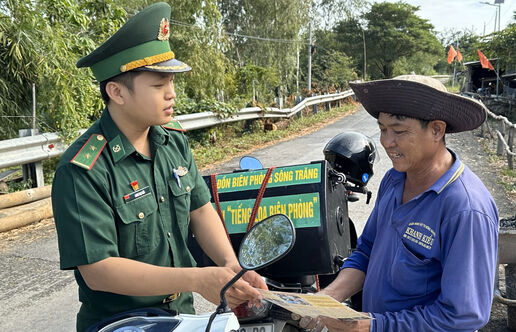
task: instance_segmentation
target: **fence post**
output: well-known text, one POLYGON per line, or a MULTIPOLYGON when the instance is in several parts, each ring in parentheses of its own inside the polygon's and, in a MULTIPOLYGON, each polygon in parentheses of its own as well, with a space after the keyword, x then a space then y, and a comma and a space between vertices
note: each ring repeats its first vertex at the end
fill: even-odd
MULTIPOLYGON (((499 137, 498 136, 497 147, 497 155, 501 156, 502 155, 503 155, 504 150, 504 146, 501 138, 499 137)), ((498 120, 498 131, 503 135, 501 136, 505 136, 505 125, 503 119, 499 119, 501 120, 498 120)))
MULTIPOLYGON (((509 146, 509 150, 512 152, 514 152, 514 148, 513 144, 514 136, 516 129, 516 128, 511 126, 508 130, 508 134, 507 145, 509 146)), ((509 153, 507 155, 508 168, 511 170, 514 169, 513 160, 513 155, 509 153)))
MULTIPOLYGON (((317 104, 313 104, 315 105, 312 105, 312 108, 313 114, 317 114, 317 104)), ((317 96, 317 94, 313 94, 312 96, 317 96)))
POLYGON ((485 137, 484 133, 486 130, 486 122, 489 120, 487 119, 481 124, 480 129, 480 135, 481 137, 485 137))
MULTIPOLYGON (((22 165, 23 174, 23 178, 25 181, 30 179, 31 183, 31 187, 44 187, 44 179, 42 161, 33 163, 27 164, 22 165)), ((38 129, 20 129, 19 132, 19 137, 33 136, 38 134, 38 129)))
POLYGON ((331 109, 331 102, 326 102, 326 111, 330 111, 331 109))

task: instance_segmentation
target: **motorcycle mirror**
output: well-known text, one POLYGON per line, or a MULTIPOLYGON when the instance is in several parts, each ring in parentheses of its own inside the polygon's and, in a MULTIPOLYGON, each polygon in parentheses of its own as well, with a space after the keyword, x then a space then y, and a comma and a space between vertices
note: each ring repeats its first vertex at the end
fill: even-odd
POLYGON ((244 237, 241 243, 238 256, 239 262, 243 269, 248 270, 256 270, 267 266, 277 261, 286 255, 292 248, 295 242, 295 229, 291 220, 285 214, 277 214, 269 217, 260 222, 256 223, 244 237))
POLYGON ((226 291, 244 274, 248 271, 263 268, 277 261, 285 256, 294 246, 296 235, 294 226, 290 218, 283 214, 277 214, 268 217, 254 225, 244 237, 240 246, 238 257, 242 270, 233 277, 220 291, 220 303, 213 314, 210 317, 205 331, 209 332, 213 321, 216 315, 228 311, 225 295, 226 291))
POLYGON ((255 170, 262 169, 263 167, 262 163, 256 158, 249 156, 245 156, 240 159, 239 165, 240 169, 245 170, 255 170))

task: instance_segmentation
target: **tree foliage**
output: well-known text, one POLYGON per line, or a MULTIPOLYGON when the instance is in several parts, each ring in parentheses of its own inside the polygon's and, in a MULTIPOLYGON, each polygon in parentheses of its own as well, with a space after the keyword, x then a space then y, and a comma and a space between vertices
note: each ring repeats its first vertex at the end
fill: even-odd
MULTIPOLYGON (((347 88, 347 82, 358 78, 379 79, 412 72, 423 74, 451 72, 454 68, 446 63, 446 46, 458 42, 465 61, 477 60, 476 49, 481 48, 488 57, 501 57, 505 68, 516 68, 516 28, 514 22, 502 31, 481 39, 470 31, 449 31, 437 38, 430 23, 416 14, 418 7, 401 2, 393 3, 385 2, 369 4, 363 0, 168 0, 172 8, 170 44, 177 57, 193 67, 191 72, 176 76, 177 99, 175 112, 182 114, 211 109, 222 116, 230 115, 256 98, 264 105, 269 105, 273 97, 297 93, 297 82, 303 91, 307 84, 308 50, 311 49, 312 87, 322 91, 347 88), (308 44, 308 26, 312 27, 312 49, 308 44)), ((97 83, 89 70, 75 68, 76 61, 93 50, 115 32, 125 20, 155 0, 0 0, 0 118, 5 123, 0 128, 0 139, 16 137, 18 129, 32 127, 32 84, 37 88, 37 124, 41 131, 58 131, 71 138, 78 129, 88 127, 99 115, 104 107, 99 95, 97 83)))
MULTIPOLYGON (((66 137, 74 137, 78 129, 87 127, 97 118, 104 107, 98 91, 98 86, 89 70, 76 68, 75 64, 79 58, 87 54, 107 39, 131 16, 153 1, 140 0, 0 0, 0 64, 5 70, 0 71, 0 115, 9 125, 1 127, 0 138, 16 137, 18 129, 31 127, 32 101, 32 83, 37 87, 37 123, 42 131, 59 131, 66 137)), ((208 96, 214 96, 217 88, 226 86, 226 74, 229 62, 221 50, 225 41, 219 35, 217 24, 221 18, 214 1, 200 1, 178 0, 173 3, 172 19, 182 22, 202 24, 204 29, 176 26, 172 29, 171 44, 177 56, 195 68, 190 74, 178 75, 178 82, 189 96, 198 100, 208 96)))
POLYGON ((416 55, 420 52, 433 65, 444 53, 441 45, 433 32, 433 26, 425 19, 420 18, 415 13, 419 8, 402 2, 392 3, 385 2, 383 3, 375 3, 369 12, 362 16, 366 21, 366 41, 369 72, 372 78, 389 78, 393 76, 396 62, 402 61, 415 62, 410 61, 411 56, 415 59, 422 59, 416 55))
MULTIPOLYGON (((222 14, 222 22, 232 44, 226 53, 234 62, 236 66, 240 68, 250 65, 263 68, 270 68, 281 80, 277 82, 281 87, 261 84, 260 93, 265 96, 278 87, 286 93, 293 90, 295 82, 297 51, 304 45, 299 38, 300 32, 308 18, 308 3, 303 0, 218 0, 218 4, 222 14)), ((240 92, 248 94, 249 86, 242 90, 244 81, 238 82, 240 92)))
POLYGON ((511 23, 504 29, 502 31, 491 34, 479 41, 478 46, 488 58, 499 58, 501 67, 507 71, 516 71, 516 23, 511 23))

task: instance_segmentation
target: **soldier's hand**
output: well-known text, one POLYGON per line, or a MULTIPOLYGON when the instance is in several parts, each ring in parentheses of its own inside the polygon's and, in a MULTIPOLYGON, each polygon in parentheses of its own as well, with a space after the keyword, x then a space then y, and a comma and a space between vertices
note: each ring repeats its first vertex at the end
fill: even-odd
MULTIPOLYGON (((201 268, 201 273, 200 289, 197 291, 205 298, 215 304, 220 304, 220 291, 236 274, 231 268, 225 267, 207 267, 205 268, 201 268)), ((246 301, 257 302, 261 301, 262 295, 245 280, 239 279, 228 289, 225 295, 229 306, 233 308, 246 301)))

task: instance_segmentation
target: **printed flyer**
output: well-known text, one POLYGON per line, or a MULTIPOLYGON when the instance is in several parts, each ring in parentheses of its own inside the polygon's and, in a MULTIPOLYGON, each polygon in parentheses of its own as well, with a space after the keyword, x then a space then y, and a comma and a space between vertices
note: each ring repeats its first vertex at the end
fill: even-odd
POLYGON ((308 316, 313 317, 324 316, 337 319, 350 321, 357 320, 370 319, 369 315, 358 312, 348 307, 329 296, 325 295, 294 293, 261 290, 260 291, 264 299, 283 308, 301 316, 308 316))

